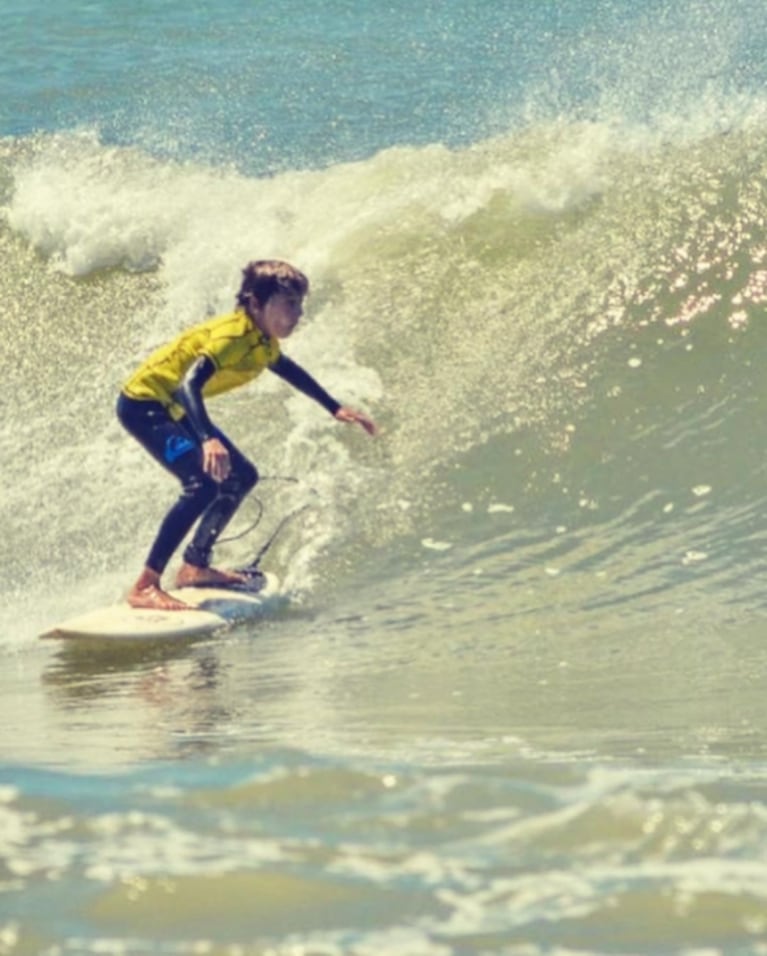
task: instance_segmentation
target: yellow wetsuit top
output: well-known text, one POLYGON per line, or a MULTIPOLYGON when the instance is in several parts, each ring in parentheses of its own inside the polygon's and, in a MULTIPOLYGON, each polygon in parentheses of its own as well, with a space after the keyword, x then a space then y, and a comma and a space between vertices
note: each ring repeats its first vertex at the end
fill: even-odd
POLYGON ((131 399, 159 401, 166 409, 173 419, 178 420, 184 416, 184 409, 173 397, 188 369, 198 358, 207 357, 214 363, 215 371, 203 387, 202 394, 207 397, 230 390, 246 383, 274 364, 280 357, 280 342, 262 332, 244 310, 239 309, 232 313, 211 318, 181 333, 176 339, 154 351, 124 383, 123 393, 131 399))

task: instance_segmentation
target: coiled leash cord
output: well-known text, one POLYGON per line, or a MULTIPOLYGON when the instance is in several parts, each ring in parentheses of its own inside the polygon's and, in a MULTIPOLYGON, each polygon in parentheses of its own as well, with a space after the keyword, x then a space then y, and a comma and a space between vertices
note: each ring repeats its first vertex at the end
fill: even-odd
MULTIPOLYGON (((254 559, 247 565, 235 570, 248 577, 256 577, 264 575, 258 565, 286 526, 298 516, 310 508, 310 504, 304 504, 282 518, 275 529, 255 555, 254 559)), ((242 539, 254 531, 262 521, 264 513, 264 505, 260 498, 254 496, 251 500, 255 502, 258 508, 257 517, 242 531, 224 538, 219 539, 219 544, 230 543, 242 539)), ((259 483, 266 481, 300 483, 300 479, 288 476, 265 476, 260 478, 259 483)), ((316 494, 316 489, 309 490, 316 494)))

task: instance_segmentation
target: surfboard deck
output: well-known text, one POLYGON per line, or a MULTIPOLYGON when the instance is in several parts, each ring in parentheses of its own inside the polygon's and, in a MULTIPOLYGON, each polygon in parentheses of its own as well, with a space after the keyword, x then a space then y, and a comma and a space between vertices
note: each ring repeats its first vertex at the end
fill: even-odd
POLYGON ((85 638, 109 640, 137 640, 192 637, 205 635, 257 615, 263 610, 266 599, 278 593, 278 581, 272 574, 266 574, 259 590, 242 590, 202 587, 185 587, 168 592, 193 607, 189 610, 171 611, 132 608, 124 602, 96 609, 66 620, 40 635, 42 639, 60 638, 69 639, 85 638))

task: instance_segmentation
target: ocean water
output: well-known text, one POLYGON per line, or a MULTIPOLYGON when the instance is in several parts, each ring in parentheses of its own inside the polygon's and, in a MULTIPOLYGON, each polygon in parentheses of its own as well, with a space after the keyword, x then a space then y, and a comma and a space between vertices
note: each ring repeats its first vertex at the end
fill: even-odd
POLYGON ((201 2, 3 0, 0 36, 0 325, 2 329, 0 566, 0 955, 185 954, 299 956, 533 956, 537 954, 767 954, 767 633, 764 582, 767 535, 767 94, 767 22, 756 0, 502 0, 201 2), (231 306, 243 264, 268 255, 293 260, 313 281, 305 317, 286 349, 338 397, 371 413, 383 428, 377 440, 341 425, 271 375, 217 400, 210 411, 268 476, 243 508, 217 558, 232 566, 250 559, 286 518, 263 564, 281 578, 281 593, 259 620, 204 640, 121 646, 40 642, 36 636, 61 618, 119 598, 133 580, 175 487, 119 428, 112 413, 118 386, 143 354, 183 327, 231 306))

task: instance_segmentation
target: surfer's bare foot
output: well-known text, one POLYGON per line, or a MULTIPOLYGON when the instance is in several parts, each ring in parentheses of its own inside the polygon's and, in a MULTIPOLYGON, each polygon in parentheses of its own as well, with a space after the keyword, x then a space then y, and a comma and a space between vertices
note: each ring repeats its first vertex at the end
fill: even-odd
POLYGON ((127 601, 130 606, 135 608, 174 611, 190 609, 190 605, 172 596, 156 585, 149 585, 141 588, 134 587, 127 596, 127 601))
POLYGON ((184 602, 174 597, 163 590, 160 585, 160 575, 150 568, 145 568, 131 589, 126 598, 127 602, 131 607, 160 610, 188 610, 190 606, 184 602))
POLYGON ((177 587, 229 587, 246 583, 247 579, 245 575, 230 571, 223 571, 209 567, 201 567, 185 563, 183 563, 177 575, 176 582, 177 587))

